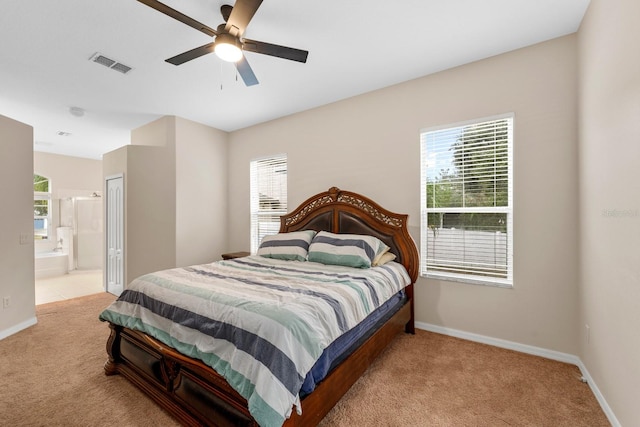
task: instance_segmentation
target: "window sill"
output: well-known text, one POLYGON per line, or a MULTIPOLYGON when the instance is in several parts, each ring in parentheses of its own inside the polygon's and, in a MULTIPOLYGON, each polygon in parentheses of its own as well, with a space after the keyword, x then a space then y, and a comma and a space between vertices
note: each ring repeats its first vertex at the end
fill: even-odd
POLYGON ((428 273, 419 275, 423 278, 432 279, 443 281, 450 281, 468 284, 503 288, 506 289, 513 289, 513 283, 507 280, 493 279, 489 279, 475 278, 467 276, 450 274, 447 275, 434 273, 428 273))

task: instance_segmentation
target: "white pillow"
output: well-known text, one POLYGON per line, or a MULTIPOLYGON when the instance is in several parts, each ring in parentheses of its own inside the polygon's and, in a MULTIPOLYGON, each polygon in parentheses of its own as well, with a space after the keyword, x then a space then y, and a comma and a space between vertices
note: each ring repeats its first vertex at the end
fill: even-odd
POLYGON ((377 256, 372 263, 372 267, 379 266, 386 264, 388 262, 395 260, 396 256, 393 253, 386 251, 377 256))

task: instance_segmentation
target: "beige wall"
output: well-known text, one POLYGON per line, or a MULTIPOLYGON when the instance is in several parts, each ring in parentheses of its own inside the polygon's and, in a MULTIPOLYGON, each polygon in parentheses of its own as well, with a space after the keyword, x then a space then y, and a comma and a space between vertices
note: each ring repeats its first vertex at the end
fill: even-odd
POLYGON ((174 151, 175 143, 175 117, 166 116, 132 131, 132 144, 103 155, 103 173, 105 177, 120 174, 124 175, 125 245, 124 252, 125 264, 124 283, 125 289, 131 280, 146 273, 174 267, 176 256, 176 236, 175 232, 176 216, 176 191, 174 151))
POLYGON ((514 239, 515 277, 513 290, 421 279, 416 289, 416 315, 418 321, 572 354, 578 353, 577 325, 578 225, 576 36, 572 35, 394 86, 235 132, 230 135, 229 156, 229 212, 230 250, 249 249, 249 160, 272 154, 287 153, 289 208, 293 208, 309 196, 334 186, 362 193, 391 210, 409 214, 412 235, 419 242, 420 163, 419 134, 421 129, 509 112, 515 113, 515 204, 514 239))
POLYGON ((67 156, 41 152, 33 152, 34 164, 34 172, 47 177, 51 180, 52 199, 56 199, 77 196, 88 196, 94 191, 101 191, 103 186, 102 179, 102 161, 98 160, 67 156))
POLYGON ((184 119, 176 118, 176 185, 176 266, 182 266, 205 263, 221 259, 221 254, 227 251, 228 244, 227 229, 227 161, 228 133, 184 119))
POLYGON ((140 275, 155 271, 175 267, 175 240, 176 200, 175 191, 175 167, 167 148, 129 145, 127 167, 124 179, 125 185, 125 208, 127 212, 125 231, 125 240, 126 270, 125 287, 132 280, 140 275))
POLYGON ((174 147, 175 143, 175 116, 166 116, 135 129, 131 133, 131 144, 135 145, 139 145, 163 147, 174 147))
POLYGON ((640 59, 637 48, 640 37, 640 3, 636 0, 592 0, 579 32, 580 74, 580 144, 581 287, 580 298, 581 311, 580 330, 581 358, 621 424, 625 426, 640 426, 640 408, 637 403, 640 390, 640 170, 640 59), (590 326, 589 340, 584 325, 590 326))
POLYGON ((0 197, 3 201, 0 205, 0 339, 27 327, 35 323, 34 249, 33 230, 33 130, 34 128, 0 115, 0 197), (4 297, 10 297, 10 306, 4 309, 2 302, 4 297), (21 234, 25 236, 25 244, 21 244, 21 234))
POLYGON ((132 144, 105 155, 103 162, 104 176, 124 173, 125 195, 125 286, 136 277, 153 271, 175 267, 209 262, 220 259, 220 254, 227 250, 227 170, 226 166, 228 138, 227 133, 207 126, 172 116, 167 116, 132 131, 132 144))

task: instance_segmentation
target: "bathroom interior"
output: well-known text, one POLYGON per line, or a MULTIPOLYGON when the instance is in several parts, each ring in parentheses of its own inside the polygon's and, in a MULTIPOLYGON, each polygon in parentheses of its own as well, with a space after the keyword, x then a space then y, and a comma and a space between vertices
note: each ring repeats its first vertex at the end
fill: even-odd
MULTIPOLYGON (((86 295, 103 291, 102 278, 102 267, 103 217, 102 198, 100 192, 79 191, 63 193, 61 198, 51 198, 49 218, 43 221, 50 221, 46 234, 40 239, 36 239, 35 252, 36 305, 86 295)), ((36 219, 36 230, 38 227, 38 220, 36 219)))

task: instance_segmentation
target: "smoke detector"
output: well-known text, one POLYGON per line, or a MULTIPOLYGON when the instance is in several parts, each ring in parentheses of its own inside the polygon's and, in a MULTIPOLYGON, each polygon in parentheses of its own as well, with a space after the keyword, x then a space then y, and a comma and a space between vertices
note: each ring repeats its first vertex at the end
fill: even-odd
POLYGON ((85 113, 85 110, 79 107, 70 107, 69 110, 70 114, 76 117, 83 117, 85 113))

